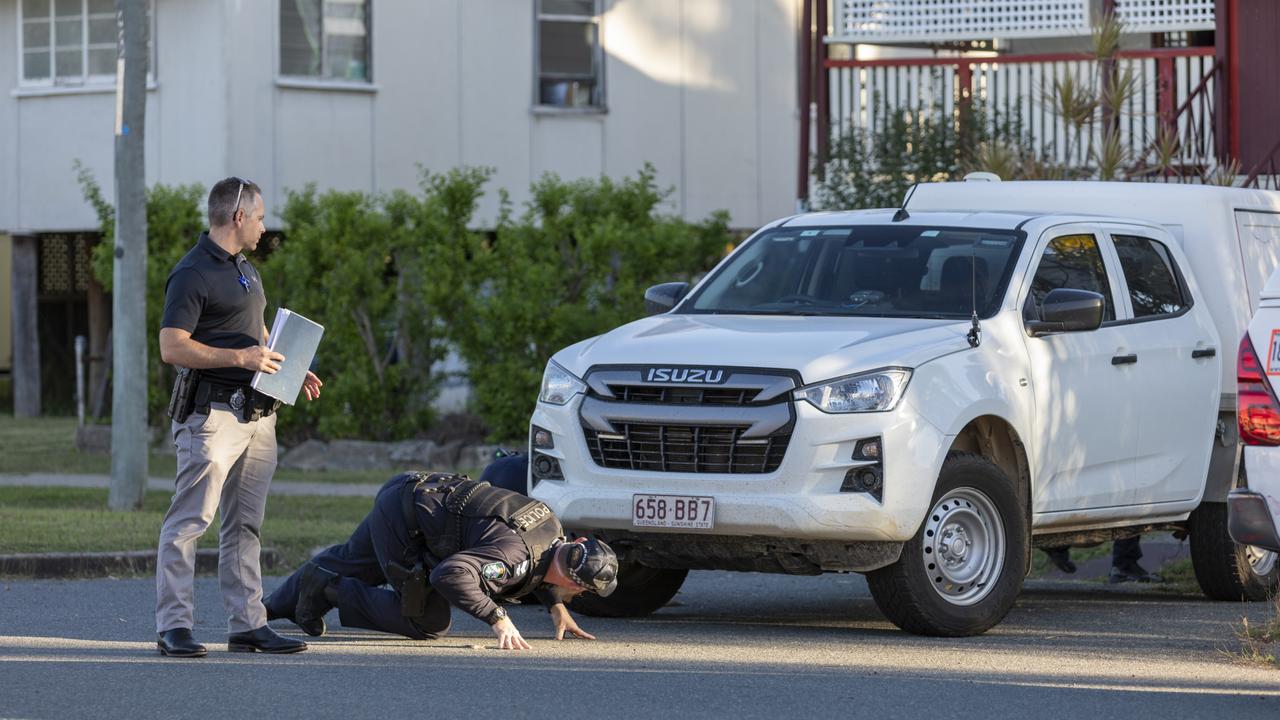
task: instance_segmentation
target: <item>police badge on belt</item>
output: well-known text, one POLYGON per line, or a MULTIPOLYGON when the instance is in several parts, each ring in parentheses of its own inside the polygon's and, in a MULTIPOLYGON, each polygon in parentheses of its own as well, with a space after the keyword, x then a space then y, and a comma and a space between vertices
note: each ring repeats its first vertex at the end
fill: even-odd
POLYGON ((237 388, 229 398, 228 403, 231 408, 237 411, 242 411, 245 405, 246 397, 243 388, 237 388))

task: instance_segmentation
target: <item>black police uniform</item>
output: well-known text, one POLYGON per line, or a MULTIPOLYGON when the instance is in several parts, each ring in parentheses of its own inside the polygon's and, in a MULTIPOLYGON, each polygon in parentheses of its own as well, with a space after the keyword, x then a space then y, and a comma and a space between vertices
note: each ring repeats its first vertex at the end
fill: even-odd
MULTIPOLYGON (((336 604, 343 625, 398 634, 415 639, 434 639, 446 633, 451 623, 451 605, 489 624, 496 620, 500 600, 509 600, 531 592, 547 607, 556 601, 543 587, 528 587, 530 576, 545 573, 545 559, 531 556, 524 540, 503 520, 492 517, 463 517, 458 520, 458 550, 440 560, 430 572, 425 611, 420 617, 405 617, 394 566, 411 567, 420 561, 422 545, 410 535, 416 529, 427 539, 443 537, 449 528, 449 512, 444 505, 449 493, 432 491, 439 488, 427 482, 413 491, 412 504, 417 527, 410 527, 405 516, 404 487, 421 481, 419 474, 407 473, 391 478, 379 491, 373 508, 345 544, 332 546, 312 559, 317 565, 340 576, 335 582, 336 604)), ((303 569, 290 576, 265 601, 270 619, 294 617, 303 569)), ((565 533, 553 515, 543 531, 559 537, 565 533)))

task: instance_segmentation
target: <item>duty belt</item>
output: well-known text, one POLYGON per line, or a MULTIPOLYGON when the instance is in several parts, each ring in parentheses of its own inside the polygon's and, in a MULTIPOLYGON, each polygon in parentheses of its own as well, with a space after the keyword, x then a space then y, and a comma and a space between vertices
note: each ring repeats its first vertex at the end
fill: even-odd
POLYGON ((197 391, 196 406, 198 410, 206 410, 211 403, 225 403, 235 412, 244 416, 247 421, 270 416, 279 408, 280 402, 246 386, 227 386, 204 382, 197 391))

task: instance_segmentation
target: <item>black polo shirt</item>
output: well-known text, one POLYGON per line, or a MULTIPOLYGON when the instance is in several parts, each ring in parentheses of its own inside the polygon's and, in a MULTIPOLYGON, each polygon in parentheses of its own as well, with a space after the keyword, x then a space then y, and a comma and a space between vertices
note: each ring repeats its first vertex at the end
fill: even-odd
MULTIPOLYGON (((265 295, 258 272, 241 253, 233 256, 215 243, 206 232, 201 234, 197 243, 174 267, 167 281, 165 303, 161 328, 175 328, 188 331, 195 341, 216 348, 239 349, 261 344, 264 326, 265 295)), ((239 368, 217 368, 201 371, 208 379, 224 384, 248 385, 254 372, 239 368)))

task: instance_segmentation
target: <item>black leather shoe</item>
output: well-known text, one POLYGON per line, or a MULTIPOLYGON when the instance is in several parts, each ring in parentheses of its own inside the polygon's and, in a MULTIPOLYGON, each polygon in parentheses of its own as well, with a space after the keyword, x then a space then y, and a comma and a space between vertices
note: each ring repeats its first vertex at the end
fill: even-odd
POLYGON ((298 584, 299 592, 294 614, 294 622, 310 635, 318 636, 324 632, 323 617, 333 606, 326 597, 325 588, 338 579, 338 575, 321 567, 313 562, 308 562, 303 568, 298 584))
POLYGON ((271 654, 284 654, 300 652, 308 648, 305 642, 281 636, 276 633, 269 627, 265 625, 255 630, 228 635, 228 651, 233 652, 259 652, 271 654))
POLYGON ((191 629, 185 628, 174 628, 158 634, 157 647, 162 655, 173 657, 203 657, 207 655, 207 648, 194 640, 191 629))

